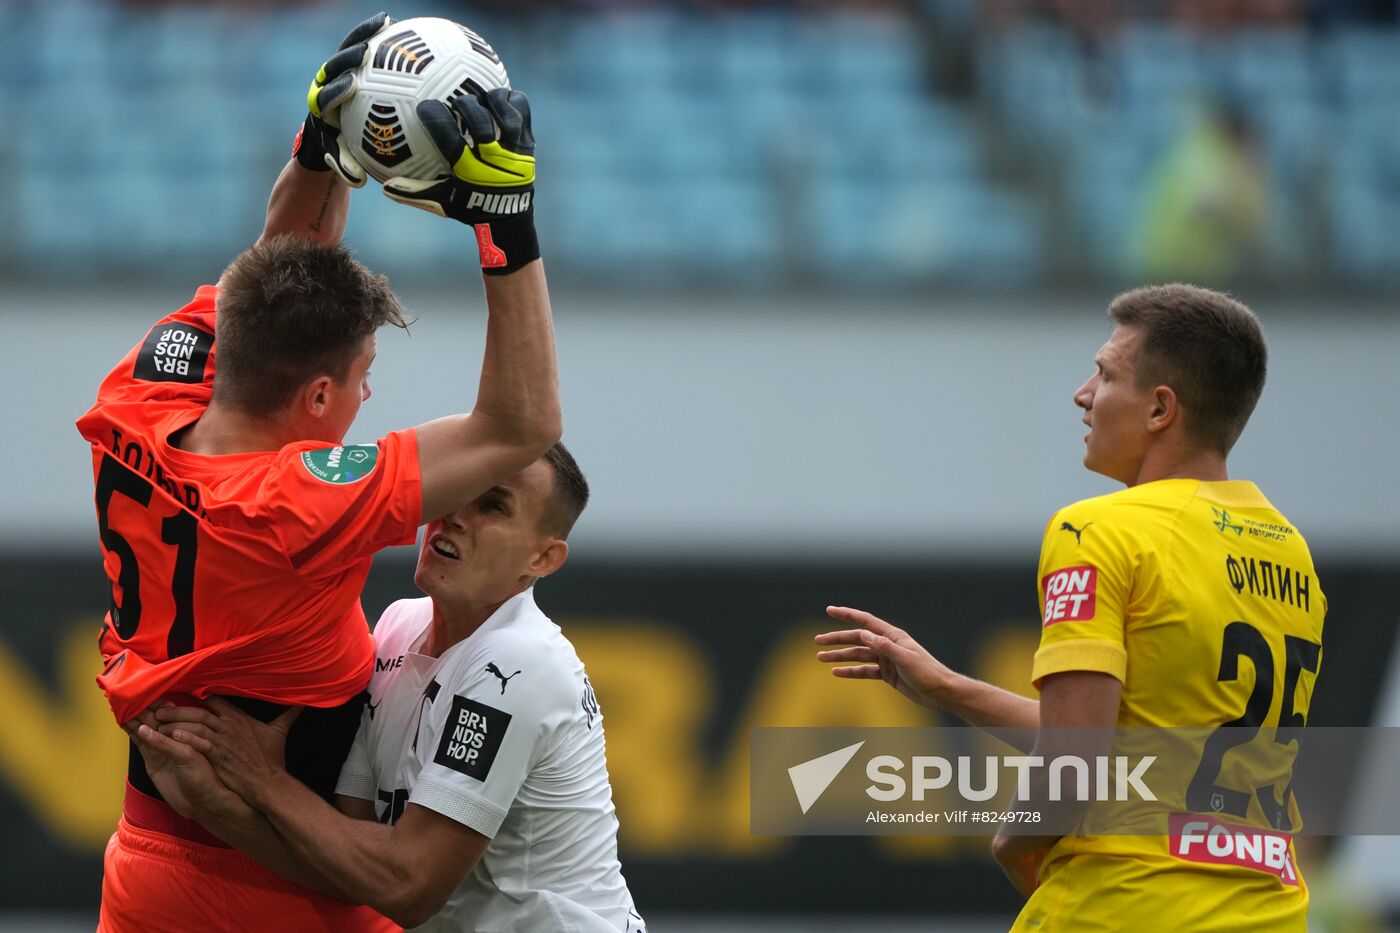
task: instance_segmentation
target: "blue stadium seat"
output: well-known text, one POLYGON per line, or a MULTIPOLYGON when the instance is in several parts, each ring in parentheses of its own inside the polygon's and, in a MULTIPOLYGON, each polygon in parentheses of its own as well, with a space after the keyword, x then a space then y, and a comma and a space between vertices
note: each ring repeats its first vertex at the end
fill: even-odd
POLYGON ((1004 287, 1022 285, 1035 279, 1043 271, 1044 258, 1042 221, 1027 204, 1006 193, 979 186, 962 185, 955 188, 941 207, 955 223, 949 247, 952 261, 948 279, 959 284, 1004 287))
POLYGON ((1366 170, 1344 163, 1334 175, 1329 200, 1331 227, 1331 259, 1336 272, 1358 285, 1393 286, 1400 283, 1400 242, 1394 235, 1400 220, 1400 205, 1394 200, 1386 201, 1376 198, 1374 188, 1366 179, 1366 170))
POLYGON ((1191 34, 1181 29, 1138 22, 1126 28, 1114 46, 1113 57, 1131 98, 1160 94, 1199 90, 1208 80, 1206 50, 1191 34))
POLYGON ((573 18, 561 38, 563 44, 560 73, 572 87, 588 93, 617 97, 638 88, 670 83, 674 72, 667 39, 673 33, 671 17, 664 15, 613 14, 573 18))
POLYGON ((750 280, 774 275, 778 245, 782 240, 773 190, 756 177, 736 178, 719 174, 701 174, 693 177, 687 189, 668 192, 672 224, 670 233, 675 245, 671 260, 692 276, 721 274, 730 280, 750 280))
POLYGON ((1345 30, 1338 32, 1334 38, 1327 59, 1342 103, 1364 103, 1375 98, 1388 96, 1392 102, 1400 95, 1400 29, 1380 30, 1345 30))
POLYGON ((1106 96, 1102 87, 1105 64, 1090 65, 1067 31, 1056 27, 1021 26, 985 46, 979 56, 978 64, 981 83, 988 88, 1006 126, 1018 143, 1028 148, 1062 150, 1083 133, 1088 132, 1115 107, 1116 96, 1106 96))
POLYGON ((1126 134, 1110 134, 1079 146, 1070 167, 1068 190, 1069 206, 1076 231, 1098 272, 1116 276, 1123 274, 1132 265, 1134 249, 1132 234, 1141 205, 1144 180, 1150 166, 1152 148, 1126 134))
POLYGON ((833 90, 855 87, 875 87, 896 91, 922 88, 924 81, 924 65, 922 51, 907 21, 899 17, 882 17, 866 15, 834 15, 827 19, 818 20, 813 26, 825 40, 827 52, 821 59, 817 72, 807 78, 813 85, 833 90))
MULTIPOLYGON (((109 7, 80 1, 72 4, 49 4, 34 12, 25 50, 27 75, 20 75, 20 85, 83 81, 90 85, 94 75, 106 72, 109 50, 106 42, 107 32, 117 18, 109 7)), ((13 44, 6 42, 7 56, 13 44)))
POLYGON ((12 232, 21 259, 40 269, 63 265, 80 271, 85 264, 100 260, 97 251, 111 248, 112 243, 103 241, 104 225, 96 221, 90 190, 74 183, 71 174, 36 168, 27 171, 15 194, 12 232), (86 223, 74 223, 76 217, 86 218, 86 223))
POLYGON ((333 51, 340 38, 358 21, 341 8, 311 6, 282 9, 253 21, 249 32, 243 35, 236 49, 238 64, 233 72, 238 81, 298 96, 303 93, 316 69, 333 51))
POLYGON ((355 250, 357 257, 373 268, 392 268, 411 273, 420 274, 462 269, 463 264, 463 231, 450 229, 442 219, 390 201, 377 188, 377 183, 371 181, 353 200, 344 240, 355 250))
POLYGON ((949 182, 932 179, 913 181, 894 187, 833 180, 814 189, 807 224, 814 232, 813 257, 819 267, 840 268, 842 279, 873 287, 898 287, 914 283, 982 283, 1013 280, 1023 272, 1009 265, 1029 256, 1038 241, 1037 225, 1028 211, 1011 200, 993 195, 977 182, 949 182))
POLYGON ((1304 102, 1311 101, 1320 91, 1318 52, 1315 42, 1302 30, 1241 31, 1226 41, 1230 88, 1238 95, 1239 100, 1252 106, 1282 100, 1304 102))
POLYGON ((684 86, 701 92, 743 96, 758 91, 786 94, 800 93, 808 75, 805 67, 808 63, 794 44, 798 34, 790 14, 774 11, 748 15, 731 14, 701 18, 682 32, 681 59, 684 63, 684 86))

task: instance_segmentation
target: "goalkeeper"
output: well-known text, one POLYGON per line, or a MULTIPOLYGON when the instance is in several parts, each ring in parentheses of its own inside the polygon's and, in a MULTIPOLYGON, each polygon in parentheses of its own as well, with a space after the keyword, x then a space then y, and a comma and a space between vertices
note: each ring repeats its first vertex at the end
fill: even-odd
MULTIPOLYGON (((99 637, 105 666, 99 681, 119 723, 128 724, 161 698, 220 696, 264 722, 294 706, 307 708, 288 737, 287 770, 327 800, 357 728, 376 655, 358 597, 374 551, 413 541, 419 524, 448 515, 537 460, 562 434, 551 313, 532 217, 534 163, 529 106, 523 94, 502 90, 445 103, 423 103, 419 115, 453 170, 435 181, 394 180, 384 190, 394 199, 470 225, 484 275, 488 314, 484 360, 474 410, 388 434, 372 445, 346 446, 343 440, 368 392, 377 327, 404 319, 385 278, 371 274, 340 247, 351 187, 364 184, 364 173, 341 142, 332 115, 355 90, 353 70, 363 62, 368 40, 391 21, 381 13, 357 27, 319 73, 309 95, 310 113, 272 193, 261 238, 230 265, 217 285, 200 288, 189 304, 160 321, 110 372, 78 427, 92 448, 103 565, 112 585, 111 607, 99 637)), ((259 857, 259 817, 216 837, 174 811, 156 789, 138 748, 132 746, 123 815, 105 853, 100 931, 349 931, 397 928, 375 912, 336 901, 315 878, 293 873, 294 885, 233 847, 259 857)))

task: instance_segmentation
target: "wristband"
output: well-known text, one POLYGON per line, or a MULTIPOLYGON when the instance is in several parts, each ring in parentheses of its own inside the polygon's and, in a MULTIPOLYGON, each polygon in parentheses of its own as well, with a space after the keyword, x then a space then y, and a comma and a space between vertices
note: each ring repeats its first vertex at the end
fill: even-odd
POLYGON ((540 257, 540 249, 533 219, 533 210, 519 215, 492 221, 472 224, 477 243, 482 273, 488 275, 503 275, 511 273, 540 257))
POLYGON ((319 129, 314 124, 314 117, 308 113, 303 125, 298 131, 294 140, 292 154, 300 166, 308 171, 317 172, 329 171, 330 167, 326 162, 319 129))

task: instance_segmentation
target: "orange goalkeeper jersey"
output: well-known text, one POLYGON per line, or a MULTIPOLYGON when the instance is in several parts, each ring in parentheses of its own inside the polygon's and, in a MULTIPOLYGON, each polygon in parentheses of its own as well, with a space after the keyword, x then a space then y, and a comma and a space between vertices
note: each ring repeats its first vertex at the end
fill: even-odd
POLYGON ((375 651, 359 598, 375 550, 413 541, 421 514, 421 482, 414 431, 393 432, 370 446, 336 446, 314 441, 292 443, 276 451, 213 456, 188 453, 170 444, 170 437, 198 420, 210 401, 215 363, 216 287, 205 285, 188 305, 159 322, 101 383, 96 403, 77 423, 92 447, 97 513, 105 569, 113 595, 99 641, 106 665, 98 680, 118 721, 124 722, 167 693, 243 696, 279 704, 330 707, 348 702, 366 688, 375 651))

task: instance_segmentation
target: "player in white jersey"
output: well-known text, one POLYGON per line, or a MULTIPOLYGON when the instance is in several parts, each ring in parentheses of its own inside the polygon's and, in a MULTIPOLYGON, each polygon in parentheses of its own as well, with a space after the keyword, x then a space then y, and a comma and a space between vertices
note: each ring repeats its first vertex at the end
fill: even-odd
POLYGON ((574 647, 534 603, 533 583, 561 567, 569 550, 564 540, 587 500, 587 485, 568 451, 558 444, 545 457, 457 512, 428 526, 414 580, 430 597, 397 602, 386 610, 375 630, 377 654, 369 704, 340 777, 334 809, 285 773, 279 755, 288 717, 267 726, 220 702, 207 709, 168 707, 156 711, 159 732, 149 722, 138 730, 137 741, 154 753, 153 777, 176 805, 217 833, 230 821, 260 821, 283 842, 282 855, 304 872, 311 871, 347 900, 369 904, 406 926, 435 931, 643 931, 617 858, 617 822, 607 773, 601 710, 574 647))
POLYGON ((377 657, 369 707, 336 789, 337 794, 374 802, 379 821, 396 822, 407 804, 425 806, 490 838, 476 870, 467 875, 426 930, 626 930, 633 909, 616 853, 617 826, 606 765, 601 713, 581 662, 563 633, 537 608, 529 588, 505 602, 474 634, 435 657, 423 653, 431 637, 433 606, 430 599, 403 600, 386 609, 376 630, 377 657))

